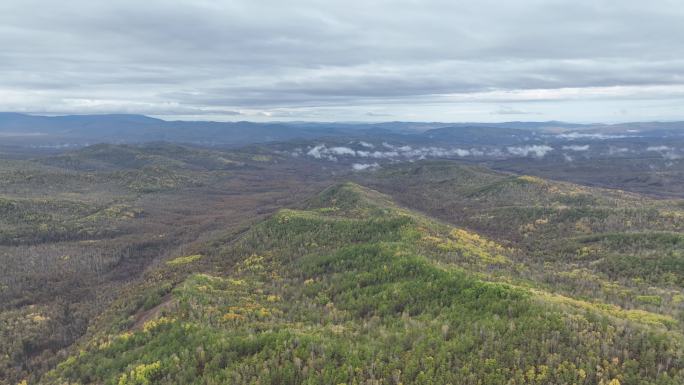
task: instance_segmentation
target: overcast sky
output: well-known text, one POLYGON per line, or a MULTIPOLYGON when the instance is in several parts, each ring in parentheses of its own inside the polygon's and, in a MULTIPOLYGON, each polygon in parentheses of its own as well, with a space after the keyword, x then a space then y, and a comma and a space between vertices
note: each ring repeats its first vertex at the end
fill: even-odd
POLYGON ((471 0, 402 0, 396 1, 338 0, 1 0, 0 5, 0 110, 52 114, 75 113, 138 113, 173 119, 358 121, 362 120, 465 121, 555 120, 578 121, 684 120, 684 4, 679 0, 471 0))

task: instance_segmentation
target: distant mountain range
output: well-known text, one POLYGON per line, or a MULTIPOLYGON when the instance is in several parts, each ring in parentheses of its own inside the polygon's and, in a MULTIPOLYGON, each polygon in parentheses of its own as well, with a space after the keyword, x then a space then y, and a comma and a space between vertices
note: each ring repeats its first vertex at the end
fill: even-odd
POLYGON ((296 139, 343 138, 347 137, 362 138, 400 138, 411 141, 479 144, 488 143, 506 144, 529 140, 536 135, 556 135, 560 134, 585 136, 617 133, 647 136, 684 136, 684 122, 641 122, 610 125, 600 124, 585 125, 553 121, 542 122, 465 123, 413 122, 353 123, 320 123, 298 122, 260 123, 249 122, 167 121, 140 115, 117 114, 93 115, 41 116, 9 112, 0 114, 0 140, 3 144, 20 145, 80 145, 104 142, 113 143, 137 143, 159 141, 213 145, 239 145, 286 141, 296 139))
POLYGON ((5 139, 17 142, 42 142, 46 143, 69 142, 77 144, 101 142, 128 143, 162 141, 215 144, 241 144, 280 141, 298 138, 309 138, 327 135, 334 135, 338 130, 334 127, 293 127, 280 124, 265 124, 246 122, 219 122, 167 121, 140 115, 75 115, 48 117, 9 113, 0 113, 0 133, 5 139))

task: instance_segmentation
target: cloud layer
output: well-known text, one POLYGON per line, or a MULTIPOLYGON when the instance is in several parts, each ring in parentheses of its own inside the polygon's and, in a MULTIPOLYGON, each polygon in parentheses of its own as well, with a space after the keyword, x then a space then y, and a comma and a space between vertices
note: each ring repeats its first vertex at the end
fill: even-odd
POLYGON ((526 158, 530 160, 555 162, 561 159, 565 162, 574 162, 579 159, 586 160, 594 158, 601 159, 605 157, 622 157, 636 154, 642 156, 647 155, 651 157, 655 155, 667 161, 675 161, 684 159, 684 149, 676 146, 658 145, 647 146, 642 143, 634 145, 630 148, 599 144, 598 146, 586 144, 582 145, 574 144, 565 145, 557 144, 553 146, 545 144, 535 144, 519 146, 498 146, 492 145, 463 148, 451 146, 446 147, 434 146, 414 146, 403 144, 394 144, 386 142, 375 144, 354 141, 344 145, 334 145, 321 143, 288 151, 280 151, 281 155, 306 158, 350 165, 353 171, 375 170, 387 163, 414 161, 445 158, 453 159, 484 160, 496 160, 516 158, 526 158), (372 147, 372 151, 365 150, 372 147))
POLYGON ((684 96, 684 8, 675 0, 573 1, 569 0, 467 1, 426 0, 372 1, 353 0, 342 2, 303 0, 290 1, 128 0, 105 2, 81 0, 50 2, 35 0, 6 0, 0 6, 0 110, 57 113, 129 112, 183 118, 274 120, 478 120, 524 119, 607 120, 684 119, 681 107, 684 96))
POLYGON ((325 144, 318 144, 314 146, 310 146, 304 150, 300 148, 285 154, 296 157, 304 155, 316 159, 331 161, 335 162, 341 159, 348 159, 355 158, 371 160, 407 161, 420 160, 431 158, 494 158, 527 157, 542 158, 555 149, 546 145, 511 146, 500 148, 491 146, 466 148, 452 147, 423 146, 396 145, 385 142, 381 143, 382 150, 366 151, 369 146, 376 147, 368 143, 360 142, 349 146, 329 146, 325 144))

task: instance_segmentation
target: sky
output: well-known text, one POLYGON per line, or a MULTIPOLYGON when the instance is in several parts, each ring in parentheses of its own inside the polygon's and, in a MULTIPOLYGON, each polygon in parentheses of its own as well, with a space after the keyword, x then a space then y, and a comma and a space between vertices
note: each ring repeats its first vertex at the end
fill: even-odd
POLYGON ((135 113, 176 120, 327 121, 538 121, 603 122, 684 120, 684 7, 680 0, 472 0, 285 0, 4 0, 0 2, 0 111, 52 114, 135 113))

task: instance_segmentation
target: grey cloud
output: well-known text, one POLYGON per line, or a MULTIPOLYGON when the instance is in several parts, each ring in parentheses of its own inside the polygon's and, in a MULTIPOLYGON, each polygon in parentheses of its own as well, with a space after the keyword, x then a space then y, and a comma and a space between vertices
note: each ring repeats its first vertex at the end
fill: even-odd
MULTIPOLYGON (((0 3, 0 109, 41 112, 132 112, 156 115, 211 116, 243 116, 256 119, 298 119, 335 120, 352 118, 377 120, 387 116, 405 116, 411 105, 437 117, 458 118, 452 107, 474 99, 490 108, 475 108, 473 115, 487 119, 497 115, 535 116, 525 106, 504 106, 490 113, 499 103, 520 102, 519 91, 573 89, 577 92, 526 94, 521 99, 561 104, 566 100, 590 95, 596 107, 609 101, 643 97, 654 100, 684 99, 684 9, 676 0, 620 1, 523 0, 512 2, 495 1, 399 0, 328 2, 312 0, 279 1, 127 0, 106 2, 79 0, 48 2, 37 0, 7 0, 0 3), (610 87, 635 87, 628 95, 610 87), (637 92, 643 87, 651 87, 649 92, 637 92), (591 91, 606 86, 607 92, 591 91)), ((629 110, 629 104, 618 102, 617 110, 629 110)), ((677 113, 676 102, 667 110, 677 113)))

